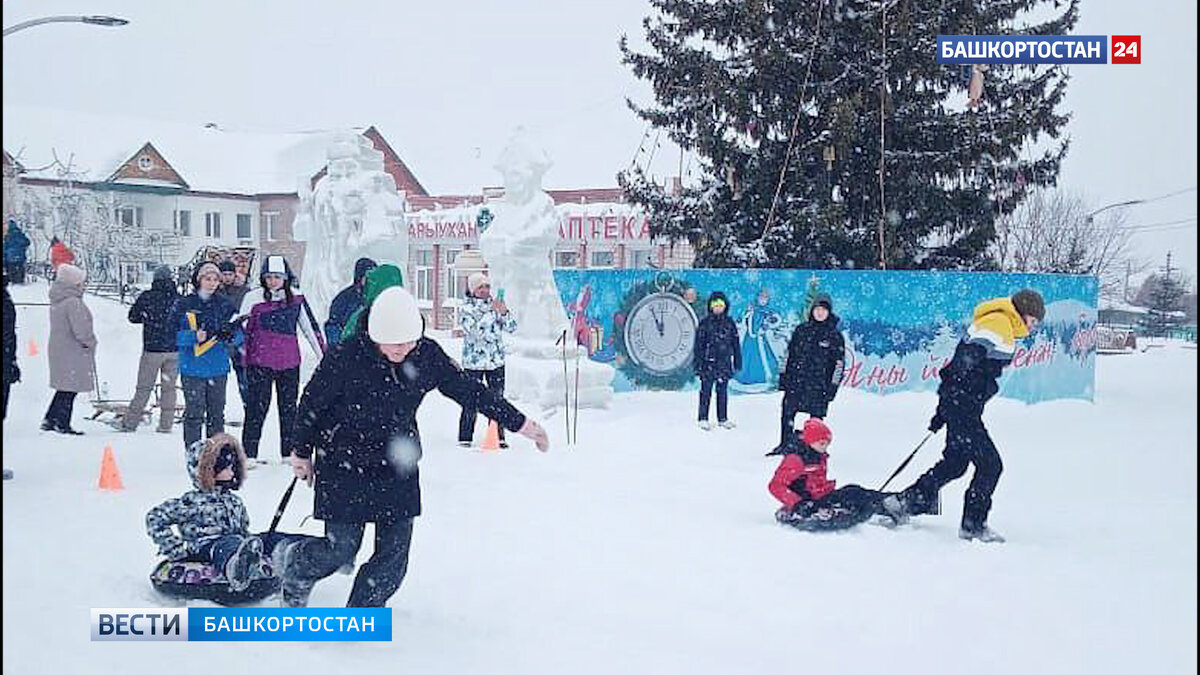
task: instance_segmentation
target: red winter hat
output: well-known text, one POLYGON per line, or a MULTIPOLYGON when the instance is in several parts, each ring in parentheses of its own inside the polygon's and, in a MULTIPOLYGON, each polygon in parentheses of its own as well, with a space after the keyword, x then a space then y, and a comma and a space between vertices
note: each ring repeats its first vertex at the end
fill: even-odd
POLYGON ((821 441, 832 441, 832 435, 831 430, 821 420, 814 418, 810 418, 804 423, 802 434, 802 438, 805 444, 811 446, 821 441))

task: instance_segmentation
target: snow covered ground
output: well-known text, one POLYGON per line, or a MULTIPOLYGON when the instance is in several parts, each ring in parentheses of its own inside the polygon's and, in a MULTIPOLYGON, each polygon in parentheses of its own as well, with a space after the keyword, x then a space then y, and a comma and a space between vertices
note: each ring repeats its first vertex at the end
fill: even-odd
MULTIPOLYGON (((408 578, 394 598, 394 640, 389 643, 90 643, 88 608, 163 605, 146 580, 155 558, 142 521, 148 508, 187 489, 180 428, 167 437, 146 426, 131 436, 82 419, 90 410, 85 398, 76 408, 75 425, 88 434, 74 439, 36 430, 47 402, 46 307, 18 307, 18 334, 24 381, 13 388, 2 461, 17 472, 3 487, 4 673, 420 672, 425 673, 742 673, 798 671, 820 673, 1196 673, 1197 351, 1177 346, 1098 359, 1097 402, 1061 401, 1032 406, 1002 399, 989 404, 986 420, 1006 462, 990 522, 1010 540, 1004 546, 962 542, 955 536, 966 478, 943 491, 943 514, 894 531, 868 525, 839 534, 804 534, 777 526, 766 485, 776 462, 761 455, 776 441, 779 395, 735 397, 730 403, 737 430, 704 432, 694 427, 694 393, 620 394, 609 411, 581 411, 578 446, 565 446, 562 416, 544 420, 556 445, 544 456, 522 438, 500 455, 465 451, 454 445, 458 408, 434 392, 419 414, 425 449, 422 471, 425 514, 417 522, 408 578), (108 494, 95 488, 104 445, 113 445, 126 490, 108 494), (27 356, 30 337, 42 348, 40 357, 27 356)), ((831 477, 876 487, 922 437, 936 400, 932 394, 875 395, 846 390, 832 406, 831 477)), ((115 399, 131 396, 141 338, 117 303, 88 296, 98 324, 100 372, 115 399)), ((252 473, 243 492, 255 529, 265 529, 290 476, 287 467, 273 464, 252 473)), ((341 606, 353 578, 336 575, 316 586, 313 606, 341 606)), ((895 485, 905 486, 940 455, 941 437, 927 444, 895 485)), ((299 487, 281 527, 295 531, 312 503, 309 489, 299 487)), ((44 284, 14 289, 16 302, 45 302, 44 284)), ((277 449, 278 430, 272 410, 262 448, 277 449)), ((320 534, 320 524, 310 520, 302 531, 320 534)), ((241 409, 231 384, 229 411, 241 409)))

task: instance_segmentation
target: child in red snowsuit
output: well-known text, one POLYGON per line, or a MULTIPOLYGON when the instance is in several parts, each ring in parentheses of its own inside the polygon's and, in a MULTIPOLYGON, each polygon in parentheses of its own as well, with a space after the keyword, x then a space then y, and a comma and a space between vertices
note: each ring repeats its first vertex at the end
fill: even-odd
POLYGON ((783 457, 768 486, 770 493, 784 505, 776 511, 777 522, 808 530, 831 530, 848 528, 863 522, 876 514, 887 514, 881 503, 888 494, 851 484, 837 489, 836 482, 827 478, 827 451, 832 439, 832 432, 820 419, 810 418, 805 422, 800 439, 793 438, 778 449, 783 457))

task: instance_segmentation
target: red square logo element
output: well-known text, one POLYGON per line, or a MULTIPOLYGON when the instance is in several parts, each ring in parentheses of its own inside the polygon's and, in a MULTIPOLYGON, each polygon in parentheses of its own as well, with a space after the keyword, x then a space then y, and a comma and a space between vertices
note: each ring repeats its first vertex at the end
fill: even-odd
POLYGON ((1116 64, 1140 64, 1141 60, 1141 35, 1111 35, 1111 63, 1116 64))

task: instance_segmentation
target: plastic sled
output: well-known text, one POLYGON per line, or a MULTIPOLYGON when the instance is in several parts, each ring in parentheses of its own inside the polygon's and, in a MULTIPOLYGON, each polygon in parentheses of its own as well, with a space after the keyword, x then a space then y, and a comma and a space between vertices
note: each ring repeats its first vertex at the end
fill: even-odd
POLYGON ((793 514, 786 518, 778 519, 780 523, 802 531, 811 532, 821 532, 845 530, 858 525, 870 519, 873 514, 869 509, 854 509, 842 506, 819 508, 806 515, 793 514))
POLYGON ((208 600, 223 605, 241 605, 260 601, 279 591, 280 581, 274 574, 269 562, 264 560, 260 568, 252 572, 252 579, 248 587, 238 592, 233 592, 224 576, 209 562, 161 560, 150 574, 150 582, 157 591, 172 598, 208 600))

